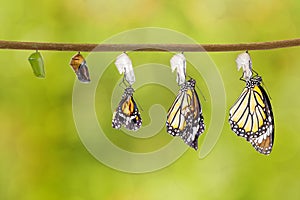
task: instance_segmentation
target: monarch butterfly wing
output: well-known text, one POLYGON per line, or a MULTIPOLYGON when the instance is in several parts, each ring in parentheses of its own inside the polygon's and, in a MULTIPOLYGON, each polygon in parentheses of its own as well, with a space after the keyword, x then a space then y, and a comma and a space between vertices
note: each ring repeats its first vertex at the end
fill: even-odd
POLYGON ((258 86, 258 88, 261 92, 262 97, 265 105, 266 105, 265 108, 266 119, 261 129, 262 133, 263 134, 256 138, 250 138, 250 140, 249 140, 253 147, 260 153, 265 154, 267 155, 271 153, 273 145, 274 139, 274 119, 271 104, 267 94, 263 88, 262 86, 258 86))
POLYGON ((259 86, 255 86, 253 89, 255 96, 256 102, 257 100, 257 105, 255 109, 256 112, 254 113, 256 114, 258 127, 256 128, 255 126, 255 129, 253 137, 258 137, 265 134, 271 127, 273 133, 274 129, 274 119, 271 105, 270 101, 266 92, 261 85, 257 85, 259 86), (257 132, 256 130, 257 128, 257 132))
POLYGON ((240 96, 233 106, 231 108, 229 112, 229 122, 231 126, 231 129, 239 136, 245 137, 246 138, 248 137, 245 132, 244 128, 243 128, 245 124, 245 120, 247 119, 248 115, 248 105, 250 92, 251 92, 249 88, 245 88, 240 96))
POLYGON ((166 125, 167 131, 170 134, 174 136, 176 136, 180 135, 180 131, 182 131, 185 125, 185 121, 184 117, 182 113, 182 105, 184 101, 185 95, 185 93, 181 91, 180 91, 176 97, 173 103, 168 112, 167 117, 166 125))
POLYGON ((133 98, 132 94, 126 94, 126 91, 124 95, 125 96, 120 102, 118 106, 113 115, 112 126, 112 127, 117 129, 121 128, 121 125, 124 125, 126 129, 133 130, 137 130, 141 127, 142 121, 138 108, 133 98))
POLYGON ((194 99, 193 101, 195 110, 194 115, 194 120, 195 118, 194 123, 195 121, 196 125, 199 125, 199 128, 197 129, 199 133, 199 134, 203 133, 205 129, 204 120, 202 113, 202 109, 200 101, 197 94, 195 90, 192 91, 194 91, 193 95, 194 99))
MULTIPOLYGON (((129 113, 128 112, 129 116, 127 119, 127 124, 126 122, 125 126, 127 129, 136 131, 137 130, 141 127, 142 123, 142 121, 136 102, 134 100, 133 96, 131 96, 129 100, 129 107, 133 106, 132 107, 132 110, 130 107, 129 109, 127 108, 130 112, 129 113)), ((123 111, 124 113, 124 110, 123 111)))
POLYGON ((205 128, 204 121, 202 113, 201 105, 197 94, 193 87, 192 89, 187 90, 186 94, 187 106, 189 106, 190 107, 185 110, 187 110, 185 115, 186 121, 186 125, 181 135, 181 137, 184 141, 188 145, 196 150, 198 149, 198 137, 199 137, 201 133, 203 133, 205 128))
POLYGON ((267 96, 263 95, 262 91, 264 91, 260 85, 257 85, 252 88, 248 88, 246 87, 237 101, 230 110, 229 119, 230 124, 233 131, 239 136, 246 137, 248 141, 249 138, 255 138, 260 136, 264 134, 266 128, 269 124, 266 110, 267 108, 266 102, 265 100, 267 96))
POLYGON ((116 109, 113 114, 112 126, 113 128, 120 129, 122 124, 125 124, 126 120, 126 116, 125 115, 122 111, 122 107, 123 107, 122 105, 128 100, 123 98, 122 99, 119 103, 117 108, 116 109))

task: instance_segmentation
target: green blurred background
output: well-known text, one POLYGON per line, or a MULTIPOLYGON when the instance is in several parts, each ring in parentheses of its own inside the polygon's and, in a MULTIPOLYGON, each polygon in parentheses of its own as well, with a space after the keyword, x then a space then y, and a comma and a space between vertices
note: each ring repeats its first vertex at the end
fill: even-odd
MULTIPOLYGON (((231 131, 226 119, 222 134, 217 144, 209 156, 202 160, 198 159, 198 153, 190 149, 175 163, 161 170, 145 174, 128 174, 111 169, 97 161, 82 144, 78 136, 73 119, 72 110, 72 93, 75 76, 69 65, 70 58, 77 52, 41 51, 45 61, 46 79, 35 78, 27 60, 32 51, 0 50, 1 73, 0 80, 0 199, 147 199, 284 199, 298 199, 300 195, 300 163, 298 154, 300 149, 299 124, 300 115, 298 111, 300 106, 299 83, 300 48, 293 48, 264 51, 250 51, 254 67, 263 77, 271 96, 275 119, 275 142, 273 151, 270 156, 259 155, 244 139, 238 137, 231 131)), ((200 43, 229 43, 254 42, 286 39, 300 37, 300 1, 296 0, 281 1, 277 0, 256 1, 238 0, 207 0, 173 1, 167 0, 157 1, 153 0, 111 1, 72 0, 52 1, 1 1, 0 14, 0 39, 5 40, 53 42, 90 43, 98 43, 117 33, 131 29, 151 26, 173 29, 188 35, 200 43)), ((235 60, 237 52, 209 53, 219 69, 224 81, 227 97, 227 110, 231 106, 239 95, 244 85, 239 79, 241 73, 236 71, 235 60)), ((143 60, 142 53, 134 53, 134 63, 143 60)), ((162 58, 164 64, 168 64, 170 55, 162 58)), ((127 145, 126 141, 118 141, 121 147, 127 145)), ((109 72, 118 78, 115 68, 109 72)), ((151 54, 145 53, 150 61, 151 54)), ((170 101, 174 97, 169 93, 170 101)), ((149 87, 149 92, 155 91, 149 87)))

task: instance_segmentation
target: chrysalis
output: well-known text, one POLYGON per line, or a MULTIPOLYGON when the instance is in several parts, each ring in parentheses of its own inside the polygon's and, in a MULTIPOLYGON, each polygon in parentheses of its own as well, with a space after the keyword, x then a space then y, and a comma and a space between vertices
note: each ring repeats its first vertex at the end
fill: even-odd
POLYGON ((237 68, 239 71, 241 67, 243 70, 243 78, 247 81, 249 81, 251 79, 252 75, 252 62, 249 54, 247 50, 245 53, 239 54, 236 60, 237 68))
POLYGON ((86 83, 90 82, 89 72, 88 69, 87 64, 83 56, 82 56, 79 51, 77 54, 73 56, 70 62, 71 67, 72 67, 76 74, 79 81, 86 83))
POLYGON ((115 62, 115 64, 120 74, 124 73, 124 77, 127 82, 131 85, 135 82, 135 77, 133 69, 131 60, 127 54, 126 53, 122 53, 122 54, 118 56, 115 62))
POLYGON ((180 53, 173 56, 170 61, 172 72, 174 72, 176 68, 177 70, 177 77, 176 82, 177 80, 178 85, 182 85, 186 80, 186 59, 183 53, 180 53))
POLYGON ((40 53, 41 52, 36 51, 36 52, 30 55, 28 59, 35 75, 37 77, 41 78, 45 78, 45 74, 44 65, 43 59, 40 53))

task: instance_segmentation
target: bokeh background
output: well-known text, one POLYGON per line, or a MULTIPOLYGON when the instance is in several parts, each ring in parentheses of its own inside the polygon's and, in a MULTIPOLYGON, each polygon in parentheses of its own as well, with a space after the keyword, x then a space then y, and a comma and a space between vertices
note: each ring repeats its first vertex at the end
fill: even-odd
MULTIPOLYGON (((300 97, 298 88, 300 68, 299 47, 265 51, 251 51, 254 69, 261 74, 271 96, 275 119, 275 142, 273 151, 270 156, 259 155, 246 141, 238 137, 231 131, 226 119, 221 137, 212 152, 205 159, 199 159, 198 153, 190 149, 172 165, 155 172, 143 174, 133 174, 120 172, 101 164, 89 153, 80 140, 73 120, 72 107, 72 93, 75 76, 68 64, 71 58, 76 52, 41 51, 45 61, 46 79, 35 78, 27 60, 32 51, 0 50, 0 62, 1 66, 0 87, 0 199, 131 199, 281 199, 298 199, 300 195, 300 163, 298 154, 300 153, 299 120, 300 97)), ((1 1, 0 14, 0 40, 85 43, 98 43, 120 32, 136 28, 151 27, 169 28, 184 33, 200 43, 234 43, 268 41, 300 37, 300 2, 296 0, 281 1, 277 0, 256 1, 240 0, 210 0, 168 1, 143 0, 121 1, 72 0, 51 1, 1 1)), ((238 52, 221 52, 209 54, 218 67, 224 82, 227 98, 227 110, 231 106, 239 95, 244 85, 239 79, 241 73, 236 71, 235 60, 238 52)), ((144 54, 146 59, 158 59, 168 66, 170 55, 144 53, 133 53, 134 63, 142 62, 144 54)), ((132 151, 141 149, 137 142, 125 138, 123 142, 113 135, 113 140, 122 147, 132 151)), ((140 95, 139 100, 143 105, 146 114, 148 102, 155 101, 151 98, 145 99, 140 95)), ((141 91, 154 93, 161 88, 148 86, 141 91)), ((169 92, 166 96, 166 101, 172 102, 174 95, 169 92)), ((114 68, 108 72, 114 77, 119 76, 114 68)), ((110 94, 109 89, 100 94, 105 98, 110 94)), ((168 135, 163 135, 157 138, 168 141, 168 135)), ((144 140, 142 144, 147 144, 147 148, 152 149, 151 144, 144 140)), ((109 78, 102 84, 109 84, 109 78)), ((149 121, 145 113, 145 122, 149 121)), ((204 138, 200 138, 200 146, 204 138)))

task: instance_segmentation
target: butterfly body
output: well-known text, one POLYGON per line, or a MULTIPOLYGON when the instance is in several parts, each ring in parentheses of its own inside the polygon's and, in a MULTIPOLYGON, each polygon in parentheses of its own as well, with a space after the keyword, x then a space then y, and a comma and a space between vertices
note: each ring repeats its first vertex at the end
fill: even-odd
POLYGON ((113 114, 112 126, 113 128, 120 129, 122 125, 127 129, 136 131, 137 130, 141 127, 142 121, 138 108, 133 98, 133 92, 134 92, 133 88, 129 87, 128 86, 125 90, 121 100, 117 108, 113 114))
POLYGON ((167 120, 166 124, 167 132, 173 136, 178 136, 182 138, 186 144, 197 150, 198 146, 198 137, 205 129, 201 106, 199 101, 198 96, 195 90, 195 85, 196 81, 194 79, 190 79, 181 85, 181 88, 173 104, 169 110, 167 116, 167 120))
POLYGON ((266 155, 271 153, 272 148, 274 140, 274 121, 272 109, 270 101, 268 96, 266 92, 262 86, 261 87, 262 78, 257 75, 253 77, 246 81, 246 86, 238 99, 235 103, 231 108, 229 114, 229 122, 232 130, 239 136, 246 138, 258 152, 266 155))

